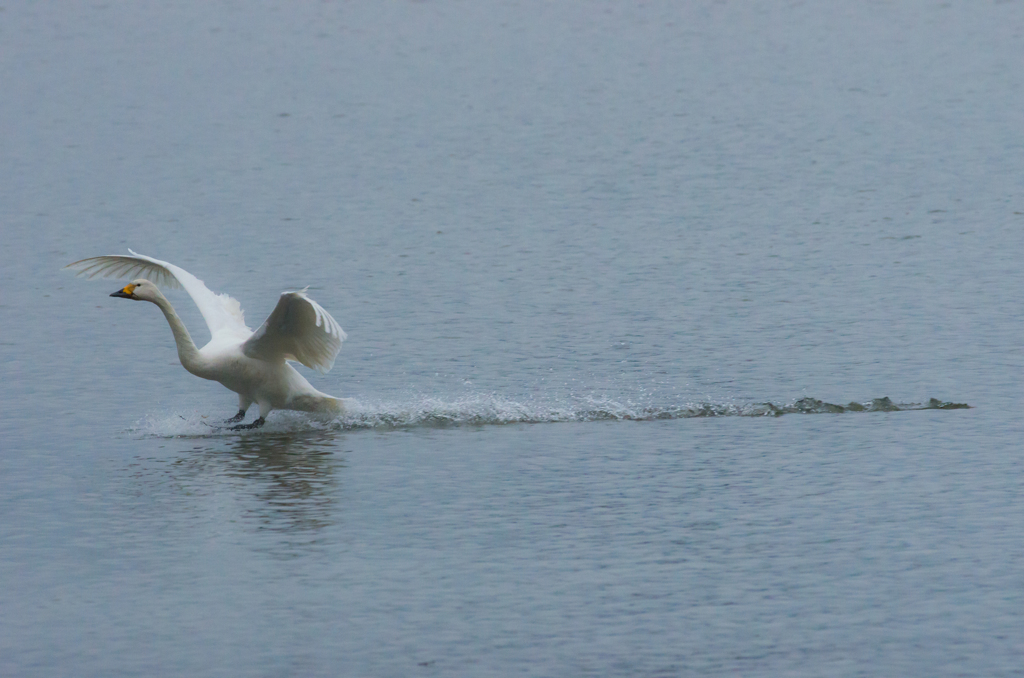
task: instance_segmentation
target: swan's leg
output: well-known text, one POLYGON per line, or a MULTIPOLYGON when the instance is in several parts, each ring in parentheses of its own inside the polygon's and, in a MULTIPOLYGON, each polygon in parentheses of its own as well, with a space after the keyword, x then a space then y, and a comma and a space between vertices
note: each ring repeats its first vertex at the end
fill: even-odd
POLYGON ((259 402, 260 412, 260 416, 255 421, 250 424, 241 424, 231 427, 230 430, 245 430, 254 429, 262 427, 265 423, 266 418, 272 409, 272 406, 268 403, 259 402))
POLYGON ((239 395, 239 412, 231 418, 225 421, 225 423, 235 423, 243 420, 246 412, 252 402, 252 400, 245 397, 246 396, 239 395))

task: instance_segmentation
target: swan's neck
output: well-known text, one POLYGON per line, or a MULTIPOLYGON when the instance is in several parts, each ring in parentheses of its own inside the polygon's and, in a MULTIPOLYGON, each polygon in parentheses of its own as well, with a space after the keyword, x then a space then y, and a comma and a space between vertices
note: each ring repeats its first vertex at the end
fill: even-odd
POLYGON ((161 295, 154 303, 161 309, 171 328, 175 341, 180 362, 184 368, 190 372, 199 376, 202 368, 202 358, 186 327, 168 300, 161 295))

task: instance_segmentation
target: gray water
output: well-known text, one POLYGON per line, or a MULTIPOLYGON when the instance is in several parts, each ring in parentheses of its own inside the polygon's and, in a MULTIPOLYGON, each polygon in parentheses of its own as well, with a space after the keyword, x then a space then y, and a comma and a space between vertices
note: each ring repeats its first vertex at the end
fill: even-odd
MULTIPOLYGON (((1022 385, 1024 3, 553 2, 253 3, 7 3, 0 12, 0 618, 0 674, 15 676, 285 676, 1024 675, 1024 389, 1022 385), (155 307, 107 297, 119 283, 81 281, 60 270, 67 262, 130 249, 173 262, 241 301, 251 327, 263 322, 282 290, 306 287, 349 333, 333 372, 305 373, 318 389, 354 401, 347 415, 329 423, 276 411, 262 430, 235 433, 210 427, 236 411, 236 396, 181 369, 167 325, 155 307)), ((167 293, 200 344, 209 335, 187 295, 167 293)))

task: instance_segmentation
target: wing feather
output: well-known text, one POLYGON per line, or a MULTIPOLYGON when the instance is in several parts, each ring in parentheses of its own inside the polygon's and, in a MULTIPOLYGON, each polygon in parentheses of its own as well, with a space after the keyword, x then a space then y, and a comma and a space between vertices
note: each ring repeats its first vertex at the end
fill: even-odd
POLYGON ((317 303, 306 295, 304 291, 284 292, 269 317, 242 346, 243 353, 250 357, 269 361, 284 360, 293 360, 325 374, 332 368, 342 343, 348 337, 335 319, 317 303))
POLYGON ((237 334, 244 332, 247 337, 251 331, 244 323, 244 315, 238 301, 226 294, 216 294, 207 288, 203 282, 183 269, 167 262, 130 251, 130 255, 112 255, 89 258, 74 262, 64 267, 87 279, 102 278, 132 279, 145 278, 161 287, 186 290, 199 309, 212 335, 225 331, 237 334))

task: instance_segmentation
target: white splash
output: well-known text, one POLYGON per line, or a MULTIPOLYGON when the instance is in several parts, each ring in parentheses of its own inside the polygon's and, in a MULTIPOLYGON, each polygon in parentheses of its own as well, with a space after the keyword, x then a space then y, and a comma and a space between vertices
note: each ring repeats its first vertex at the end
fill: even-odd
POLYGON ((672 403, 588 396, 557 399, 533 398, 518 401, 495 394, 472 394, 451 399, 429 396, 411 396, 397 400, 345 399, 346 411, 335 419, 316 419, 300 413, 276 412, 260 430, 235 431, 223 420, 196 410, 148 415, 128 429, 128 433, 145 437, 198 437, 315 431, 477 426, 620 420, 625 421, 642 421, 710 417, 774 417, 786 414, 836 414, 848 412, 884 412, 929 409, 965 409, 968 405, 931 399, 924 403, 895 403, 887 397, 838 406, 807 397, 784 405, 761 402, 742 403, 705 401, 672 403))

